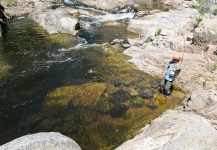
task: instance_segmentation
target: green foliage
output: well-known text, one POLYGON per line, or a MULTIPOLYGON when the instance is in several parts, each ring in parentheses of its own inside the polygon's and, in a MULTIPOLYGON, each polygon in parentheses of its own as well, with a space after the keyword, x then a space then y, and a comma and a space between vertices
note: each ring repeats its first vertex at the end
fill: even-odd
POLYGON ((202 17, 200 16, 198 17, 196 17, 196 21, 198 25, 200 25, 198 24, 202 21, 202 17))
POLYGON ((6 0, 6 4, 8 7, 13 5, 17 2, 14 0, 6 0))
POLYGON ((217 62, 215 62, 215 63, 211 68, 211 70, 215 71, 216 69, 217 71, 217 62))
POLYGON ((204 0, 197 0, 198 4, 201 5, 203 1, 204 0))
POLYGON ((216 15, 217 15, 217 9, 214 9, 213 14, 216 15))
POLYGON ((155 34, 155 36, 160 36, 160 35, 162 31, 162 29, 160 28, 158 28, 155 34))
POLYGON ((202 4, 203 0, 197 0, 198 5, 193 5, 192 8, 194 8, 198 10, 200 9, 202 4))

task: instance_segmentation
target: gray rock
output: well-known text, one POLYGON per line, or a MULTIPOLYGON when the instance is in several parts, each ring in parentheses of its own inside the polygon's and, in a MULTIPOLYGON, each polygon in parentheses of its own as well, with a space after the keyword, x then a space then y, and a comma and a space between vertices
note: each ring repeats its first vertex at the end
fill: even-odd
POLYGON ((194 43, 200 43, 198 44, 205 43, 215 43, 217 44, 217 16, 211 16, 214 18, 209 18, 203 17, 201 22, 199 24, 198 28, 195 29, 194 39, 194 43))
MULTIPOLYGON (((53 1, 37 0, 13 0, 12 4, 13 3, 17 5, 13 5, 9 7, 6 7, 6 11, 9 16, 19 16, 31 13, 32 12, 37 9, 38 10, 40 10, 51 7, 53 5, 52 2, 53 1)), ((6 3, 5 6, 7 6, 6 3)))
MULTIPOLYGON (((183 49, 186 45, 190 45, 190 42, 185 42, 186 38, 186 37, 183 36, 183 34, 188 35, 190 35, 190 31, 188 31, 185 27, 187 23, 193 20, 195 21, 195 17, 199 16, 199 12, 198 11, 194 9, 187 8, 185 9, 175 10, 171 10, 167 12, 156 13, 152 15, 144 16, 142 20, 138 19, 131 19, 127 28, 129 31, 137 33, 145 36, 141 36, 141 38, 137 40, 137 44, 138 42, 140 46, 141 45, 145 43, 150 42, 151 37, 154 37, 153 42, 154 40, 153 44, 162 47, 168 47, 168 45, 173 45, 170 48, 175 51, 177 51, 177 49, 183 49), (166 36, 166 41, 162 41, 158 42, 159 41, 159 37, 155 35, 159 28, 160 29, 162 30, 161 34, 165 36, 166 36)), ((137 45, 135 44, 130 44, 133 45, 137 45)), ((136 43, 135 41, 132 42, 136 43)))
POLYGON ((24 136, 16 139, 12 141, 1 146, 0 145, 0 150, 81 150, 80 146, 73 140, 57 132, 51 132, 47 133, 38 133, 24 136))
POLYGON ((77 18, 76 18, 72 15, 66 10, 60 8, 58 9, 53 10, 51 9, 46 9, 43 11, 36 11, 30 14, 29 17, 31 19, 38 23, 41 26, 50 34, 61 33, 68 33, 74 35, 78 32, 79 26, 80 26, 77 18))
POLYGON ((116 1, 112 0, 93 0, 95 1, 91 0, 77 0, 77 1, 90 6, 102 9, 110 10, 117 7, 123 7, 127 5, 130 5, 135 4, 134 0, 114 0, 116 1))
POLYGON ((212 150, 217 150, 217 132, 215 128, 210 124, 210 122, 203 117, 192 113, 185 113, 180 111, 168 110, 160 117, 152 121, 151 124, 145 126, 141 131, 141 133, 136 136, 132 139, 124 143, 115 149, 118 150, 181 150, 185 149, 192 150, 196 149, 199 150, 203 150, 207 149, 212 150))
POLYGON ((123 44, 122 47, 125 48, 129 48, 130 46, 130 44, 123 44))
POLYGON ((145 98, 144 99, 153 97, 153 95, 152 91, 148 89, 144 89, 144 90, 139 91, 139 95, 141 98, 145 98))
POLYGON ((196 112, 197 113, 209 119, 212 119, 217 120, 217 90, 210 90, 212 91, 206 90, 195 90, 186 98, 184 104, 185 110, 190 111, 196 112))

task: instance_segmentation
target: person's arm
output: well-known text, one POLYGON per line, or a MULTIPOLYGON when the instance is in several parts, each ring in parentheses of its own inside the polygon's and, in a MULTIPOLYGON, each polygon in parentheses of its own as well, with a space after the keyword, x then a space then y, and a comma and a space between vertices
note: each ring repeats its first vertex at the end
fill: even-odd
POLYGON ((181 65, 183 60, 184 55, 183 54, 181 58, 180 56, 180 59, 178 63, 177 68, 179 71, 181 69, 181 65))

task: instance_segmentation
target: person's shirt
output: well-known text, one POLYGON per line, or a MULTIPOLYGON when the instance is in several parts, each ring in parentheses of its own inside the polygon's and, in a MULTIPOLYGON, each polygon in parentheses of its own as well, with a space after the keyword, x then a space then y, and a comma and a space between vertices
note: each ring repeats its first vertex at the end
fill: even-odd
POLYGON ((181 67, 179 68, 177 68, 178 62, 176 62, 172 60, 172 61, 169 62, 167 66, 167 69, 165 75, 165 79, 169 81, 174 81, 176 76, 180 73, 181 69, 181 67))

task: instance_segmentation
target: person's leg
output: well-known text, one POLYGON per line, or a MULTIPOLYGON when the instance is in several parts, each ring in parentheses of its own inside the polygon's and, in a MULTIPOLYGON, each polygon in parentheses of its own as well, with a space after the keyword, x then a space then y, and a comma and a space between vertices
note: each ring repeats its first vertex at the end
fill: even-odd
POLYGON ((164 92, 163 91, 165 84, 166 81, 165 78, 163 78, 160 83, 160 92, 164 92))
POLYGON ((169 95, 171 91, 170 90, 172 85, 172 81, 166 81, 165 88, 166 94, 169 95))

